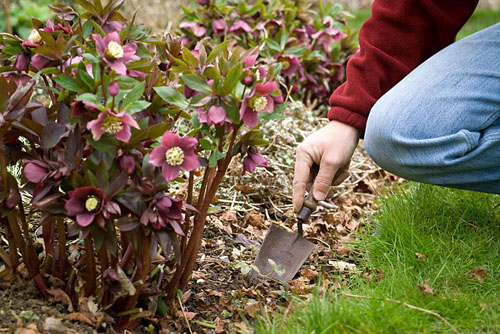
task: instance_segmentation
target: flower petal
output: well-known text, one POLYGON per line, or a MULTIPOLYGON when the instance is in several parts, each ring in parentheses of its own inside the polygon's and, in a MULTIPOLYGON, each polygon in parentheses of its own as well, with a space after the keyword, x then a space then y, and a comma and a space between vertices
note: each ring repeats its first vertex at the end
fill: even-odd
POLYGON ((167 147, 161 146, 157 146, 159 147, 154 148, 150 154, 149 159, 149 163, 157 167, 161 167, 165 164, 166 160, 165 154, 167 150, 167 147))
POLYGON ((187 153, 187 155, 185 151, 184 162, 180 165, 180 169, 187 171, 191 171, 196 169, 200 167, 200 163, 196 155, 192 152, 187 153))
POLYGON ((261 94, 262 95, 266 95, 272 92, 273 91, 278 89, 278 86, 276 82, 275 81, 271 81, 269 82, 258 84, 255 87, 255 91, 261 94))
POLYGON ((85 201, 80 198, 76 197, 71 197, 65 204, 65 209, 69 215, 76 215, 80 213, 85 212, 84 202, 85 201))
POLYGON ((128 114, 124 113, 121 117, 123 123, 127 124, 137 129, 141 129, 140 128, 138 124, 132 116, 128 114))
POLYGON ((118 60, 119 61, 112 61, 114 62, 108 61, 106 58, 106 61, 110 67, 111 69, 115 70, 116 73, 125 76, 126 74, 127 69, 125 64, 122 62, 118 60))
POLYGON ((179 146, 178 143, 180 139, 178 135, 170 131, 166 131, 163 135, 161 141, 161 145, 167 148, 176 147, 174 146, 179 146))
POLYGON ((76 218, 78 225, 85 227, 91 224, 93 221, 95 217, 95 214, 93 213, 83 213, 77 215, 76 218))
POLYGON ((179 166, 171 166, 165 163, 162 168, 162 174, 168 183, 175 179, 178 175, 180 170, 179 166))
POLYGON ((119 140, 126 143, 130 140, 131 136, 130 126, 128 125, 124 125, 122 130, 117 133, 116 136, 117 140, 119 140))

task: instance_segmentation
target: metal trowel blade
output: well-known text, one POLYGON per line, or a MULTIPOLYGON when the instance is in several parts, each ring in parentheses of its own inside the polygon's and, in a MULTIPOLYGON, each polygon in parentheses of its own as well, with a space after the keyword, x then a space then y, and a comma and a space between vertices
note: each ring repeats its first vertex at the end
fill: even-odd
POLYGON ((254 265, 258 268, 258 272, 252 270, 250 274, 253 278, 259 274, 285 282, 291 280, 295 275, 316 246, 298 233, 289 232, 271 224, 255 260, 254 265))

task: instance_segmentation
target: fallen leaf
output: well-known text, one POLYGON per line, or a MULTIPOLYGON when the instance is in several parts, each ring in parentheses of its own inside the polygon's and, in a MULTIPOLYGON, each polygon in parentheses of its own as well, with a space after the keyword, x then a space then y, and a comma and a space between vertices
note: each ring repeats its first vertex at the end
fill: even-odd
POLYGON ((90 325, 94 325, 94 323, 86 316, 82 313, 78 312, 74 312, 74 313, 67 314, 64 318, 65 320, 72 321, 82 322, 86 323, 90 325))
POLYGON ((215 321, 216 327, 215 332, 218 334, 223 333, 224 331, 225 324, 224 323, 219 317, 216 317, 215 321))
POLYGON ((235 187, 235 189, 240 191, 244 194, 246 195, 253 191, 254 190, 251 186, 247 185, 237 184, 235 187))
POLYGON ((339 261, 333 262, 335 261, 329 261, 329 263, 332 267, 341 271, 342 271, 346 270, 351 271, 356 269, 356 265, 354 264, 343 261, 339 261))
POLYGON ((44 326, 44 332, 47 334, 81 334, 81 333, 73 329, 71 329, 67 327, 62 323, 62 319, 51 317, 49 317, 45 319, 44 326))
POLYGON ((30 324, 25 327, 16 329, 15 333, 18 334, 40 334, 40 333, 37 328, 36 324, 30 324))
POLYGON ((426 254, 424 254, 416 252, 415 255, 416 256, 418 261, 424 261, 426 258, 427 257, 426 254))
POLYGON ((429 280, 424 280, 421 285, 417 285, 417 287, 421 292, 424 295, 432 295, 434 292, 434 288, 430 287, 429 282, 429 280))
POLYGON ((234 326, 240 329, 243 333, 247 334, 251 333, 245 323, 246 322, 237 322, 233 324, 235 325, 234 326))
POLYGON ((482 266, 480 267, 474 268, 467 273, 467 275, 478 280, 478 281, 482 281, 486 276, 487 274, 487 270, 483 267, 482 266))
POLYGON ((243 310, 245 314, 247 314, 251 317, 255 318, 256 311, 257 312, 260 308, 260 303, 256 301, 252 301, 254 302, 247 302, 243 310))
POLYGON ((336 248, 336 250, 337 254, 342 257, 346 257, 350 255, 350 251, 347 247, 340 245, 336 248))
POLYGON ((128 292, 128 294, 132 296, 136 294, 136 289, 135 287, 126 274, 120 266, 117 266, 117 270, 119 278, 120 285, 124 290, 128 292))
POLYGON ((177 313, 177 315, 179 318, 186 319, 189 321, 190 321, 199 313, 191 312, 183 312, 180 310, 178 310, 177 313))
POLYGON ((51 295, 53 296, 53 301, 56 302, 60 302, 68 306, 68 311, 70 312, 74 312, 74 309, 71 300, 67 294, 61 289, 60 288, 56 288, 54 289, 48 289, 47 292, 51 295))
POLYGON ((247 213, 244 219, 244 221, 248 224, 256 227, 263 228, 265 227, 263 214, 255 210, 251 210, 251 211, 247 213))

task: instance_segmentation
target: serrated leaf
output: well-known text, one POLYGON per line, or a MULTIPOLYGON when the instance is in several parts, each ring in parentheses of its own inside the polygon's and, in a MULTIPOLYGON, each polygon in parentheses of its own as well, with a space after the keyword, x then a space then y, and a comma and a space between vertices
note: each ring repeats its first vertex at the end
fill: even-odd
POLYGON ((186 109, 190 106, 185 96, 176 90, 170 87, 154 87, 155 92, 159 95, 162 99, 170 104, 177 106, 182 109, 186 109))
POLYGON ((145 88, 145 84, 144 82, 140 82, 129 92, 128 92, 123 101, 121 107, 122 110, 127 110, 130 104, 139 100, 142 96, 144 92, 145 88))
POLYGON ((227 95, 231 93, 238 83, 239 82, 242 71, 242 69, 241 64, 237 64, 237 65, 230 69, 224 81, 223 91, 224 95, 227 95))
POLYGON ((197 75, 193 74, 186 74, 181 77, 182 81, 190 88, 197 91, 207 93, 211 93, 212 91, 211 87, 207 84, 205 79, 197 75))
POLYGON ((212 50, 208 56, 207 61, 207 63, 209 63, 213 60, 214 60, 217 55, 223 50, 227 48, 228 44, 228 42, 223 42, 212 49, 212 50))
POLYGON ((75 80, 65 75, 59 75, 52 79, 62 87, 67 90, 74 92, 82 93, 86 92, 85 88, 82 86, 75 80))

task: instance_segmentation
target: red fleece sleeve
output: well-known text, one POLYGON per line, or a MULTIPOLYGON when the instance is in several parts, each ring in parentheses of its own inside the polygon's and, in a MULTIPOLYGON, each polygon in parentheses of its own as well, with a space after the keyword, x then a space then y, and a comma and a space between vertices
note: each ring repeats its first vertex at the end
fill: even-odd
POLYGON ((330 120, 337 120, 351 125, 357 128, 363 136, 367 118, 371 108, 380 97, 395 85, 420 64, 437 52, 455 41, 456 34, 469 18, 477 5, 478 0, 375 0, 372 6, 372 15, 363 25, 359 34, 360 51, 349 60, 347 67, 347 81, 336 89, 330 97, 329 102, 332 107, 327 115, 330 120))

